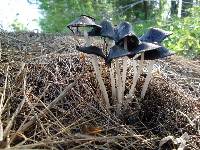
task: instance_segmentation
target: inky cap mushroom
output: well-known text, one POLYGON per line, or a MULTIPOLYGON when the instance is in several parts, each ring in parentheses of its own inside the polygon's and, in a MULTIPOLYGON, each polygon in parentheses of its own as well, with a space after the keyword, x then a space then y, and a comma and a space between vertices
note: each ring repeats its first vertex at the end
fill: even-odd
POLYGON ((74 34, 75 32, 74 28, 75 29, 79 30, 77 29, 80 27, 88 27, 101 28, 101 26, 100 26, 95 23, 95 19, 89 16, 83 15, 80 16, 80 17, 73 21, 69 24, 67 26, 74 34))
POLYGON ((88 33, 89 36, 100 36, 111 39, 111 40, 115 40, 115 34, 114 29, 111 22, 107 20, 105 20, 100 23, 101 28, 94 28, 90 31, 88 33))
POLYGON ((116 30, 116 45, 123 46, 124 44, 124 38, 127 38, 127 48, 128 50, 132 50, 134 47, 138 46, 140 42, 136 35, 135 34, 132 29, 132 25, 130 23, 126 22, 123 22, 119 24, 115 30, 116 30))
POLYGON ((154 42, 161 43, 164 39, 174 33, 167 31, 157 28, 150 28, 147 32, 140 37, 141 42, 142 41, 149 42, 154 42))
MULTIPOLYGON (((141 94, 141 98, 144 98, 146 92, 152 75, 153 66, 155 62, 154 60, 157 59, 159 59, 175 54, 171 52, 166 48, 162 46, 159 48, 155 49, 151 51, 145 51, 143 55, 145 61, 146 60, 151 60, 148 66, 148 73, 143 86, 142 89, 141 94)), ((164 39, 172 34, 172 32, 161 30, 163 29, 155 28, 150 28, 149 31, 142 36, 140 38, 141 41, 152 42, 156 43, 160 45, 160 44, 164 39)), ((141 59, 141 57, 136 58, 139 59, 141 59)))
MULTIPOLYGON (((150 51, 148 51, 144 52, 144 60, 151 60, 147 68, 148 69, 148 73, 143 86, 142 89, 141 94, 141 98, 144 98, 145 95, 148 87, 148 85, 150 81, 152 74, 153 66, 155 62, 155 59, 160 59, 174 54, 175 53, 171 53, 167 48, 163 47, 150 51)), ((138 59, 140 59, 139 57, 138 59)))
MULTIPOLYGON (((174 54, 174 53, 169 51, 168 49, 164 47, 162 47, 149 51, 145 51, 144 54, 144 60, 152 60, 164 58, 170 56, 174 54)), ((136 58, 139 60, 140 60, 140 57, 136 58)))
POLYGON ((119 46, 116 46, 116 45, 111 48, 109 52, 108 56, 106 60, 106 63, 109 64, 112 60, 113 59, 126 56, 131 57, 133 57, 138 53, 149 51, 151 51, 159 48, 162 47, 156 44, 144 42, 142 42, 142 43, 138 45, 138 46, 134 48, 130 51, 123 48, 119 46))
POLYGON ((108 55, 106 61, 107 64, 110 64, 112 60, 113 59, 117 58, 131 55, 131 51, 129 51, 119 46, 115 45, 112 47, 111 47, 108 55))
POLYGON ((105 59, 106 57, 103 52, 101 48, 94 46, 82 47, 76 46, 76 49, 79 51, 89 54, 94 54, 101 57, 105 59))

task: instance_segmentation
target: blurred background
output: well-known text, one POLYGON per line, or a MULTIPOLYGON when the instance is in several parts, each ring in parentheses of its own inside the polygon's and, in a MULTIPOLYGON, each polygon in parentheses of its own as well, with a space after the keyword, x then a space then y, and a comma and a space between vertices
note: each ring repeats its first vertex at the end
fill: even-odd
POLYGON ((167 47, 179 54, 190 58, 194 58, 200 56, 200 0, 5 0, 0 0, 0 27, 2 30, 18 32, 21 31, 36 31, 48 33, 61 33, 70 32, 66 29, 66 25, 82 14, 89 15, 95 18, 98 24, 103 18, 112 21, 113 25, 116 25, 123 21, 129 21, 133 25, 135 33, 140 36, 150 27, 158 27, 167 30, 172 31, 174 34, 164 42, 167 47))

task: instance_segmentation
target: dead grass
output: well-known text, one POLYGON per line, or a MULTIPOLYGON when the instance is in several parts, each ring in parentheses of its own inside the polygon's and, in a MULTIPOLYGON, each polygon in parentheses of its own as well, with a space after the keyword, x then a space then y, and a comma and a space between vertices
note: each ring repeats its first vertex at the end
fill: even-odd
MULTIPOLYGON (((135 98, 129 102, 124 102, 123 111, 122 116, 116 116, 114 109, 110 113, 106 111, 98 84, 93 73, 93 69, 87 58, 82 56, 74 50, 77 41, 71 37, 63 35, 53 35, 29 33, 14 33, 0 32, 1 53, 0 78, 0 90, 2 106, 0 111, 3 130, 1 134, 4 140, 0 144, 0 148, 15 149, 138 149, 158 149, 160 140, 169 135, 178 138, 187 131, 190 137, 186 144, 188 149, 199 149, 200 145, 199 141, 200 137, 200 73, 198 67, 200 62, 189 60, 176 56, 166 60, 157 62, 158 69, 154 73, 145 97, 143 100, 139 99, 140 91, 142 85, 144 81, 145 73, 142 74, 138 83, 135 98)), ((110 98, 111 96, 111 91, 108 72, 104 71, 103 75, 110 98)), ((131 86, 132 72, 130 66, 126 84, 125 94, 131 86)), ((161 148, 166 149, 178 148, 178 145, 168 143, 161 148)), ((108 66, 101 66, 104 68, 108 66)))

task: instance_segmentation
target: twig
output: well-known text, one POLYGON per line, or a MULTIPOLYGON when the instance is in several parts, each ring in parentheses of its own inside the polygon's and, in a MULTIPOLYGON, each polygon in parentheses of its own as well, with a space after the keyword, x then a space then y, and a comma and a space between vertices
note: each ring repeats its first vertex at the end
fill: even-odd
POLYGON ((0 61, 1 59, 2 51, 1 44, 1 40, 0 42, 0 61))
MULTIPOLYGON (((48 109, 51 109, 56 103, 64 98, 67 94, 70 89, 71 91, 71 88, 73 88, 81 77, 85 74, 84 73, 82 74, 72 83, 67 86, 64 91, 61 92, 59 96, 52 101, 42 112, 38 114, 38 118, 42 117, 43 115, 48 113, 48 109)), ((35 123, 36 119, 35 115, 30 121, 25 124, 24 125, 21 129, 21 132, 23 132, 27 130, 31 125, 35 123)))
POLYGON ((1 96, 0 103, 0 141, 3 141, 3 124, 1 120, 3 118, 1 116, 3 112, 3 105, 5 97, 5 96, 7 85, 8 78, 9 66, 7 66, 6 73, 6 75, 4 76, 6 76, 4 85, 3 92, 1 96))
MULTIPOLYGON (((23 126, 27 120, 31 113, 32 114, 34 111, 35 106, 33 106, 33 107, 25 119, 21 124, 17 131, 16 132, 11 138, 10 143, 10 145, 15 138, 18 132, 19 134, 20 132, 20 131, 23 126)), ((50 84, 45 88, 45 89, 41 96, 37 99, 36 103, 38 103, 38 102, 45 94, 49 88, 50 84)), ((36 117, 36 119, 37 119, 37 118, 36 117)))
POLYGON ((18 115, 22 108, 25 102, 27 97, 26 96, 26 71, 24 74, 24 78, 23 91, 24 97, 20 104, 18 106, 15 112, 11 118, 11 119, 8 123, 8 124, 5 129, 3 136, 4 139, 7 137, 10 131, 16 117, 18 115))
POLYGON ((120 7, 120 11, 122 12, 117 13, 120 15, 122 14, 129 9, 130 9, 138 4, 145 2, 143 1, 145 0, 140 0, 140 1, 132 3, 122 7, 120 7), (122 10, 123 10, 124 11, 122 11, 122 10))

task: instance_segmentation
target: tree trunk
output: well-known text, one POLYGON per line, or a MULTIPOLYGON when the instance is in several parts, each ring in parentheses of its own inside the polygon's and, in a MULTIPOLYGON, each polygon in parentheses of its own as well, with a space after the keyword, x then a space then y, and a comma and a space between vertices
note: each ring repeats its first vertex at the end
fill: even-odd
POLYGON ((168 0, 164 2, 163 10, 162 15, 162 20, 164 21, 168 20, 171 16, 171 0, 168 0))
POLYGON ((193 0, 193 7, 197 5, 197 0, 193 0))
POLYGON ((143 3, 144 7, 144 17, 146 21, 148 18, 148 1, 145 0, 143 3))
POLYGON ((182 15, 181 16, 182 10, 182 0, 179 0, 178 5, 178 15, 177 15, 180 19, 182 15))

